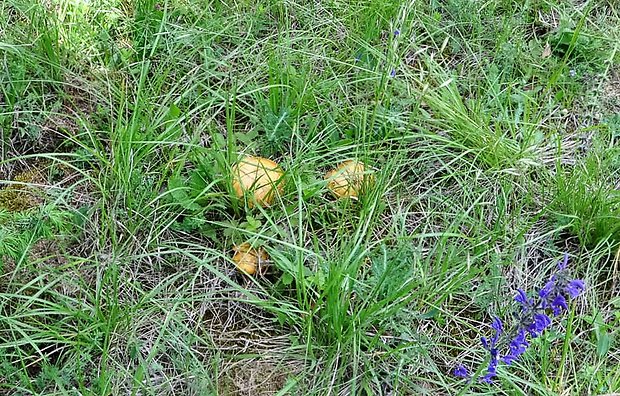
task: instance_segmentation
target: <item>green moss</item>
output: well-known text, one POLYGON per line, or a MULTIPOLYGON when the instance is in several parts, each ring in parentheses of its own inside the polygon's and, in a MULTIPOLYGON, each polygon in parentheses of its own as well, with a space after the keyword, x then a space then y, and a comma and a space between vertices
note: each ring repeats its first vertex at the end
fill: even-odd
POLYGON ((30 170, 21 173, 16 176, 13 181, 16 184, 11 184, 0 190, 0 207, 11 212, 21 212, 36 207, 41 203, 34 193, 33 188, 28 186, 29 183, 36 183, 40 181, 40 173, 35 170, 30 170))

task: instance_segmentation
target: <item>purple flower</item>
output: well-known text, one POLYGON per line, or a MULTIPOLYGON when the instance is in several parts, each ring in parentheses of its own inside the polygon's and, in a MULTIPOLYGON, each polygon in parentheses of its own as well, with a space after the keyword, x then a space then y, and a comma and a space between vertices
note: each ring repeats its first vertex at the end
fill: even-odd
POLYGON ((506 355, 502 359, 505 363, 509 365, 518 360, 519 356, 525 352, 527 347, 529 344, 526 340, 525 331, 522 329, 520 329, 517 335, 510 341, 509 348, 510 352, 506 355))
POLYGON ((395 29, 393 34, 395 35, 393 36, 399 36, 401 33, 399 29, 395 29))
POLYGON ((554 298, 550 305, 554 315, 556 316, 560 314, 563 310, 567 310, 568 306, 565 297, 561 294, 557 294, 554 298))
POLYGON ((502 322, 499 317, 495 317, 493 320, 491 327, 496 331, 494 336, 492 340, 492 345, 495 346, 499 338, 503 332, 503 326, 502 322))
MULTIPOLYGON (((545 302, 549 295, 553 292, 555 285, 555 276, 553 276, 545 285, 539 292, 539 297, 543 300, 543 304, 545 302)), ((547 308, 544 305, 543 308, 547 308)))
POLYGON ((546 314, 542 313, 535 313, 533 316, 533 321, 527 328, 527 329, 531 336, 535 338, 539 335, 551 324, 551 320, 546 314))
POLYGON ((510 365, 515 361, 518 360, 518 357, 512 354, 508 354, 502 358, 502 360, 505 364, 510 365))
POLYGON ((558 282, 556 282, 555 274, 550 281, 539 291, 539 296, 541 300, 541 309, 551 309, 554 316, 560 315, 562 309, 567 308, 565 298, 561 294, 558 289, 558 282))
POLYGON ((534 302, 533 298, 528 298, 526 293, 522 289, 518 289, 517 291, 517 295, 515 297, 515 301, 519 303, 521 306, 521 310, 523 314, 526 314, 531 311, 532 308, 534 304, 534 302))
POLYGON ((571 298, 575 298, 585 290, 585 283, 581 280, 577 279, 573 280, 569 280, 567 270, 568 256, 566 253, 563 260, 558 265, 559 272, 552 277, 539 292, 540 302, 542 309, 550 309, 556 317, 563 311, 568 309, 568 305, 566 299, 568 295, 571 298))
POLYGON ((481 382, 488 383, 492 383, 492 379, 497 375, 498 355, 498 350, 494 348, 490 349, 491 354, 491 358, 488 365, 485 375, 480 379, 481 382))
POLYGON ((454 376, 461 378, 468 378, 469 376, 467 369, 462 365, 458 365, 454 370, 453 372, 454 376))
POLYGON ((565 289, 564 289, 567 294, 569 294, 571 298, 576 298, 579 294, 585 290, 585 283, 581 280, 575 279, 577 280, 572 280, 566 285, 565 289))
POLYGON ((396 75, 396 70, 394 69, 392 69, 390 73, 390 77, 394 78, 396 75))
POLYGON ((492 322, 491 328, 492 327, 497 333, 501 334, 503 330, 503 324, 499 317, 495 317, 492 322))
POLYGON ((527 297, 526 293, 521 289, 517 289, 517 296, 515 296, 515 301, 519 302, 521 305, 525 306, 530 305, 530 301, 527 297))

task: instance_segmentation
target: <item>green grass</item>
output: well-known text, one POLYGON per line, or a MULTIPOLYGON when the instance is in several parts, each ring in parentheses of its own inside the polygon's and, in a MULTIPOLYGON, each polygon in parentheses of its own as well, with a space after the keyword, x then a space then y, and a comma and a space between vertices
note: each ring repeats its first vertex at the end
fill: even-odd
POLYGON ((620 188, 620 9, 611 1, 567 1, 457 0, 422 2, 280 1, 98 0, 6 0, 0 10, 0 394, 29 395, 331 395, 425 395, 456 394, 563 395, 610 394, 620 391, 619 332, 620 188), (513 366, 500 365, 495 384, 466 383, 451 374, 460 362, 480 374, 487 358, 479 337, 492 335, 491 318, 506 314, 518 287, 534 293, 545 284, 566 251, 574 277, 585 280, 587 288, 513 366), (284 192, 271 207, 250 209, 233 195, 229 170, 246 153, 272 158, 286 170, 284 192), (357 201, 332 199, 323 175, 349 157, 361 160, 374 169, 375 182, 357 201), (249 277, 238 272, 231 260, 233 244, 248 241, 267 249, 272 267, 266 276, 249 277))

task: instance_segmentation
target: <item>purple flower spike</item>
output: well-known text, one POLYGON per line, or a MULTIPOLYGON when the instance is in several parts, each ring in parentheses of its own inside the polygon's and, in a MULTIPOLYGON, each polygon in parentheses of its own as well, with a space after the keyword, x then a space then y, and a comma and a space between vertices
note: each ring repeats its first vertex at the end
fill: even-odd
MULTIPOLYGON (((480 340, 483 347, 489 354, 488 366, 478 381, 485 383, 492 383, 497 374, 499 360, 509 366, 520 359, 530 345, 527 338, 528 336, 533 339, 541 335, 551 326, 553 317, 559 315, 568 310, 568 299, 574 299, 584 292, 586 284, 582 279, 571 279, 568 268, 568 254, 565 254, 563 260, 558 263, 558 269, 538 293, 531 293, 531 298, 523 289, 517 289, 514 299, 513 311, 510 317, 515 319, 504 323, 499 317, 494 317, 491 326, 494 331, 493 336, 488 338, 483 336, 480 340)), ((462 378, 468 373, 464 367, 460 366, 453 371, 455 375, 462 378)))
POLYGON ((526 293, 522 289, 518 289, 517 291, 517 295, 515 297, 515 301, 519 303, 521 306, 523 312, 527 311, 531 309, 534 303, 534 301, 532 298, 528 298, 526 293))
POLYGON ((390 73, 390 77, 394 78, 396 75, 396 70, 394 69, 392 69, 390 73))

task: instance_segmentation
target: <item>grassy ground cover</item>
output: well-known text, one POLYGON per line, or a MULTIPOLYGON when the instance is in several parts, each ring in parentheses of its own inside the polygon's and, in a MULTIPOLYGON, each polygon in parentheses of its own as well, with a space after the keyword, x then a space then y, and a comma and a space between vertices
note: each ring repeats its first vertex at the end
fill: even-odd
POLYGON ((620 391, 620 7, 612 0, 434 0, 430 1, 180 0, 4 0, 0 10, 0 395, 425 395, 482 394, 503 395, 604 395, 620 391), (479 339, 492 340, 501 317, 504 342, 519 325, 517 290, 536 298, 567 254, 570 278, 584 281, 585 289, 551 320, 513 364, 500 361, 492 383, 482 382, 491 358, 479 339), (246 154, 271 158, 284 169, 283 190, 271 207, 252 206, 234 196, 230 168, 246 154), (323 175, 346 159, 363 161, 375 178, 356 200, 333 198, 323 175), (232 246, 247 241, 270 254, 267 273, 250 277, 234 268, 232 246))

